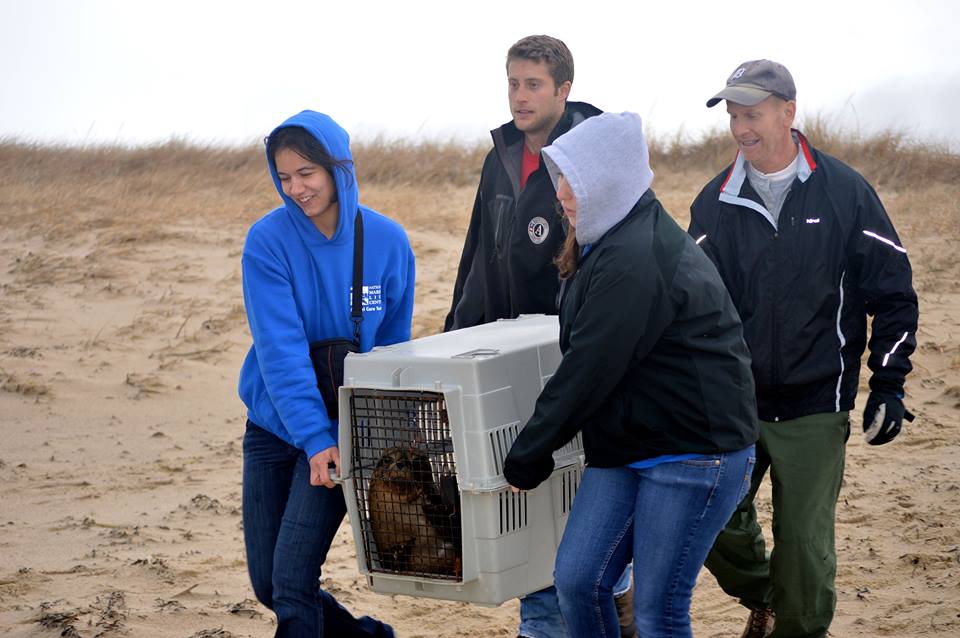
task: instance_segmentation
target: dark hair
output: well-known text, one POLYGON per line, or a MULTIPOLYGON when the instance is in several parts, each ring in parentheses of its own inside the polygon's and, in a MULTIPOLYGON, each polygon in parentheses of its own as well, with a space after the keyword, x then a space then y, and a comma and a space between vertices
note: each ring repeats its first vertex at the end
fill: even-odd
POLYGON ((343 171, 352 179, 352 161, 348 159, 340 159, 332 157, 324 146, 315 137, 302 127, 296 126, 288 126, 277 129, 264 140, 268 159, 275 170, 275 157, 277 152, 284 149, 290 149, 305 159, 322 167, 333 177, 337 168, 343 171))
MULTIPOLYGON (((577 271, 579 264, 580 248, 576 238, 575 228, 569 226, 569 225, 564 215, 563 222, 566 232, 566 237, 562 247, 559 253, 554 259, 554 263, 558 268, 560 278, 564 280, 568 279, 577 271)), ((562 208, 557 202, 557 211, 559 215, 563 216, 562 208)))
POLYGON ((509 63, 516 59, 523 59, 546 64, 557 89, 565 82, 569 81, 572 83, 574 76, 574 63, 572 54, 563 41, 546 35, 533 35, 520 39, 508 49, 506 65, 509 71, 509 63))

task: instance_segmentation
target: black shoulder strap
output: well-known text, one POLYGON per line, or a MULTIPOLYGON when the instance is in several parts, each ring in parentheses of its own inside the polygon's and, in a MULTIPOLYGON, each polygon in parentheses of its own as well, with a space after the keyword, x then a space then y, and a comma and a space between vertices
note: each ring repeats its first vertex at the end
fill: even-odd
POLYGON ((354 231, 354 248, 352 294, 352 301, 351 318, 354 329, 354 341, 358 346, 360 342, 360 327, 363 319, 362 310, 362 288, 363 266, 363 225, 361 212, 358 207, 355 218, 354 231))

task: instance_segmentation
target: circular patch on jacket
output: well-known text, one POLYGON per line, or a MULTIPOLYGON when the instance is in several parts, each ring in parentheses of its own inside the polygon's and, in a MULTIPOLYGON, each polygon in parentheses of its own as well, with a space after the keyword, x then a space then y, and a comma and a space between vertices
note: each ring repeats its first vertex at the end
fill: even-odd
POLYGON ((537 216, 532 219, 528 225, 528 235, 530 240, 535 244, 540 244, 544 242, 549 234, 550 228, 548 222, 543 217, 537 216))

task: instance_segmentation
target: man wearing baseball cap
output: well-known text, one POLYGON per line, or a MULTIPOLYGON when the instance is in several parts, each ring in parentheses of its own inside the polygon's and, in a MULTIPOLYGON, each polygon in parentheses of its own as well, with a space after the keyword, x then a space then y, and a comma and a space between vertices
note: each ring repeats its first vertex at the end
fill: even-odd
POLYGON ((904 419, 913 420, 902 401, 919 318, 908 255, 874 189, 852 167, 816 149, 792 126, 796 112, 796 88, 791 74, 781 63, 756 59, 737 66, 721 91, 707 101, 708 108, 725 100, 731 132, 739 150, 733 163, 706 185, 691 207, 690 233, 716 265, 739 311, 752 358, 761 431, 751 489, 717 540, 706 564, 724 590, 752 610, 743 637, 825 637, 836 605, 835 509, 843 474, 850 411, 855 405, 862 354, 869 344, 870 391, 863 414, 864 438, 875 446, 895 439, 904 419), (753 503, 760 481, 769 468, 773 487, 773 550, 768 555, 753 503), (873 317, 868 345, 867 316, 873 317))

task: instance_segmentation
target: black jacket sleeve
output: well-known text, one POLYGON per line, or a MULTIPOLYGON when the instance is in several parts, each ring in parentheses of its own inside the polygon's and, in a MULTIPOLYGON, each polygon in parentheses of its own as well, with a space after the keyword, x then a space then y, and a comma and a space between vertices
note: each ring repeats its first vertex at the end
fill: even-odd
POLYGON ((909 358, 916 346, 916 333, 918 322, 918 299, 912 285, 912 270, 907 254, 879 198, 869 185, 864 184, 857 201, 857 221, 851 243, 853 253, 850 257, 857 286, 864 301, 866 311, 872 318, 872 333, 868 345, 870 352, 867 363, 872 373, 870 384, 871 390, 886 393, 901 394, 905 378, 912 368, 909 358))
POLYGON ((657 318, 669 304, 660 302, 660 277, 651 258, 649 268, 637 268, 631 264, 617 263, 614 251, 597 255, 583 298, 571 325, 568 345, 559 366, 539 396, 532 416, 512 446, 504 465, 504 474, 510 484, 521 489, 532 489, 548 478, 553 468, 552 452, 570 441, 594 412, 606 402, 624 376, 631 362, 651 350, 667 323, 657 318))
POLYGON ((481 185, 477 192, 455 282, 451 307, 444 322, 443 332, 478 325, 484 323, 483 284, 484 271, 481 264, 476 263, 482 258, 481 241, 481 222, 482 208, 481 185))

